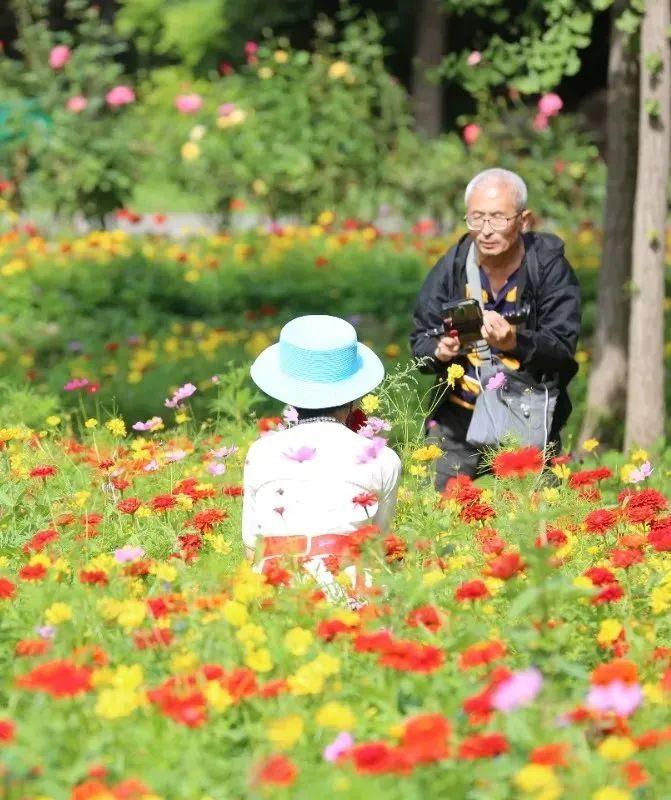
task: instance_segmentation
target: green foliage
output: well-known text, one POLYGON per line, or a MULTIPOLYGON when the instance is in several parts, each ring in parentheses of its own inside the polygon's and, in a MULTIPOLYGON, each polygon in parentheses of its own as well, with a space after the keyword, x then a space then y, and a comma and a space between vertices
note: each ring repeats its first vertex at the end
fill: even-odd
POLYGON ((49 4, 45 1, 15 0, 20 30, 16 44, 22 59, 0 58, 0 86, 6 99, 0 106, 8 118, 8 131, 0 142, 0 172, 14 183, 17 203, 31 208, 48 209, 66 216, 78 211, 99 216, 123 204, 129 195, 138 166, 139 154, 128 138, 123 109, 109 107, 104 96, 113 87, 123 82, 122 69, 117 60, 125 47, 111 35, 111 30, 100 18, 97 9, 82 0, 67 0, 66 14, 73 27, 72 31, 60 33, 48 29, 46 20, 49 4), (49 53, 56 44, 71 47, 71 58, 61 69, 49 67, 49 53), (86 107, 77 113, 66 109, 67 101, 76 96, 86 97, 86 107))

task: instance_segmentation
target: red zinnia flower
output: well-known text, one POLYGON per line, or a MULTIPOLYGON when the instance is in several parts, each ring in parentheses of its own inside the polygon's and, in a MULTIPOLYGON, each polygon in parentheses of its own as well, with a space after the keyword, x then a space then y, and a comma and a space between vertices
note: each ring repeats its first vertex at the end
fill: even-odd
POLYGON ((40 664, 31 671, 17 679, 17 686, 33 691, 43 691, 55 697, 73 696, 91 690, 91 670, 85 667, 80 666, 69 660, 58 660, 40 664))
POLYGON ((268 758, 260 765, 257 777, 258 783, 286 787, 293 785, 298 774, 298 770, 294 763, 284 755, 273 755, 268 758))
POLYGON ((590 678, 591 683, 597 685, 607 685, 615 681, 619 681, 626 684, 634 684, 638 682, 637 666, 634 662, 624 659, 615 659, 615 660, 599 665, 592 671, 590 678))
POLYGON ((172 641, 173 637, 173 633, 170 629, 157 627, 147 631, 137 631, 133 632, 133 643, 136 649, 141 650, 163 647, 167 647, 172 641))
POLYGON ((503 478, 513 476, 522 477, 527 474, 540 472, 543 466, 543 454, 539 449, 532 447, 528 447, 513 451, 507 451, 499 453, 495 456, 492 462, 492 471, 495 476, 503 478))
POLYGON ((499 658, 502 658, 506 653, 506 647, 500 642, 495 640, 476 643, 466 648, 459 656, 459 668, 463 670, 487 664, 499 658))
POLYGON ((650 544, 655 551, 662 552, 671 550, 671 517, 658 520, 652 523, 651 529, 647 536, 646 542, 650 544))
POLYGON ((390 562, 400 560, 402 560, 407 550, 407 546, 404 540, 397 536, 392 534, 384 538, 383 544, 384 544, 386 560, 390 562))
POLYGON ((468 600, 475 600, 490 596, 489 590, 483 581, 479 580, 472 580, 461 584, 455 591, 455 597, 457 601, 462 602, 468 600))
POLYGON ((602 567, 593 567, 586 570, 583 574, 588 577, 594 586, 599 586, 617 583, 617 577, 609 570, 602 567))
POLYGON ((37 563, 39 564, 28 564, 21 568, 17 576, 22 580, 27 581, 37 581, 41 580, 45 577, 47 572, 46 568, 43 564, 37 563))
POLYGON ((388 647, 390 647, 393 641, 390 634, 387 630, 382 630, 367 634, 363 633, 356 636, 354 640, 354 649, 358 652, 375 652, 380 653, 385 652, 388 647))
POLYGON ((264 433, 270 431, 275 430, 281 422, 281 417, 264 417, 259 419, 257 423, 257 428, 259 432, 264 433))
POLYGON ((417 608, 410 612, 406 621, 410 627, 418 627, 422 625, 428 630, 432 632, 439 630, 442 624, 439 614, 435 607, 429 605, 417 608))
POLYGON ((392 747, 384 742, 368 742, 353 746, 347 755, 354 761, 356 771, 362 774, 374 775, 388 773, 406 773, 410 771, 412 766, 409 760, 399 748, 392 747))
POLYGON ((483 571, 486 575, 503 580, 507 580, 524 570, 526 565, 517 552, 509 552, 500 555, 490 562, 489 566, 483 571))
POLYGON ((410 718, 405 724, 402 737, 402 746, 404 751, 410 758, 413 764, 420 763, 430 763, 445 758, 449 755, 448 744, 451 728, 448 720, 439 713, 427 713, 410 718))
POLYGON ((585 518, 584 523, 588 532, 598 534, 603 534, 617 523, 618 519, 618 513, 616 510, 602 509, 597 509, 589 513, 585 518))
POLYGON ((507 752, 509 748, 507 739, 504 735, 496 733, 491 734, 473 735, 463 740, 459 748, 459 757, 465 759, 471 760, 497 756, 507 752))
POLYGON ((611 583, 604 588, 597 596, 592 598, 591 603, 593 605, 598 605, 610 602, 615 602, 619 600, 624 596, 624 592, 620 585, 616 583, 611 583))
POLYGON ((22 657, 39 655, 43 655, 49 651, 52 643, 48 640, 42 639, 34 639, 32 640, 20 640, 15 647, 15 655, 18 657, 22 657))
POLYGON ((238 497, 243 495, 243 487, 240 485, 231 485, 222 487, 221 492, 224 495, 232 497, 238 497))
POLYGON ((472 479, 468 476, 462 475, 458 475, 447 480, 442 495, 442 499, 446 500, 451 499, 455 500, 462 505, 475 501, 479 498, 483 490, 475 485, 472 479))
POLYGON ((197 513, 194 517, 186 521, 186 525, 191 525, 202 532, 209 531, 217 524, 228 518, 228 513, 220 509, 210 508, 197 513))
POLYGON ((58 470, 55 466, 49 465, 41 465, 36 467, 29 471, 29 476, 35 478, 42 478, 43 480, 56 474, 58 470))
POLYGON ((25 543, 22 549, 25 554, 32 552, 40 552, 49 543, 58 539, 59 535, 58 531, 51 529, 46 529, 37 532, 25 543))
MULTIPOLYGON (((549 545, 555 547, 560 547, 567 543, 568 539, 564 532, 555 528, 548 528, 545 534, 546 542, 549 545)), ((535 540, 535 547, 542 547, 543 543, 541 538, 539 535, 535 540)))
POLYGON ((474 521, 483 521, 495 517, 496 514, 492 506, 485 503, 476 502, 472 502, 467 504, 461 509, 460 516, 462 520, 468 523, 474 521))
POLYGON ((0 578, 0 600, 11 599, 15 596, 16 592, 16 585, 9 580, 5 578, 0 578))
POLYGON ((445 660, 445 654, 441 649, 428 645, 424 645, 408 640, 394 640, 379 657, 379 664, 398 670, 421 673, 429 673, 441 667, 445 660))
POLYGON ((572 474, 569 479, 569 486, 574 489, 586 486, 590 486, 602 480, 612 477, 612 471, 606 467, 602 467, 591 470, 584 470, 572 474))
POLYGON ((14 740, 16 728, 15 724, 10 719, 0 719, 0 745, 8 745, 14 740))
POLYGON ((352 499, 352 503, 359 506, 364 509, 371 507, 377 504, 378 500, 377 495, 373 492, 362 492, 357 495, 352 499))
POLYGON ((102 586, 106 586, 108 582, 107 574, 102 570, 81 570, 79 574, 79 581, 84 584, 92 584, 102 586))
POLYGON ((140 507, 142 503, 140 499, 135 497, 131 497, 121 500, 117 505, 117 509, 123 513, 131 515, 135 513, 140 507))
POLYGON ((569 745, 565 743, 550 743, 550 744, 538 746, 532 750, 529 758, 530 762, 541 765, 550 766, 567 766, 567 758, 569 745))
POLYGON ((169 510, 175 507, 177 503, 176 497, 173 495, 159 495, 151 499, 150 503, 152 510, 156 511, 169 510))

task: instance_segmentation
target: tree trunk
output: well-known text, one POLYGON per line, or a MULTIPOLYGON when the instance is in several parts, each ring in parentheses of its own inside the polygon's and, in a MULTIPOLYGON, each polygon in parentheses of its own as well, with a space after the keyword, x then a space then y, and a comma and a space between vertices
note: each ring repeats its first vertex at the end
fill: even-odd
POLYGON ((416 20, 416 44, 412 78, 412 96, 416 130, 428 136, 438 136, 442 129, 442 87, 440 83, 430 83, 426 75, 426 69, 437 66, 442 62, 446 23, 446 16, 441 9, 441 0, 418 0, 416 20))
POLYGON ((586 410, 579 441, 595 437, 608 446, 621 446, 621 425, 625 413, 629 302, 627 284, 630 278, 638 131, 638 62, 631 40, 615 26, 615 22, 629 4, 629 0, 616 0, 611 11, 606 130, 607 190, 604 215, 604 243, 599 274, 597 304, 598 312, 595 325, 593 364, 589 379, 586 410))
POLYGON ((639 147, 632 255, 632 290, 629 341, 628 397, 626 410, 625 445, 651 446, 663 436, 665 423, 664 382, 664 345, 665 227, 667 215, 667 195, 671 140, 671 54, 668 37, 671 15, 669 0, 646 0, 641 32, 640 63, 639 147))

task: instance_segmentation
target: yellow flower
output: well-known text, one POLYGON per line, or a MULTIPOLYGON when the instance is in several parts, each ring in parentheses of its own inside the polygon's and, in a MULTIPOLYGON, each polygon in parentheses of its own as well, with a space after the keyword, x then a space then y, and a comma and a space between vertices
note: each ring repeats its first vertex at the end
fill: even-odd
POLYGON ((533 793, 538 800, 554 800, 560 796, 561 792, 561 786, 554 772, 551 767, 545 765, 535 764, 527 764, 514 775, 513 782, 523 793, 533 793))
POLYGON ((126 429, 125 424, 123 420, 119 418, 114 418, 106 422, 105 426, 114 436, 121 437, 126 437, 126 429))
POLYGON ((283 50, 276 50, 273 55, 274 59, 277 63, 286 63, 289 57, 287 52, 283 50))
POLYGON ((45 610, 45 620, 50 625, 57 625, 72 618, 72 611, 69 605, 61 602, 53 603, 53 604, 45 610))
POLYGON ((571 474, 570 469, 564 464, 558 464, 553 466, 551 470, 560 480, 566 480, 571 474))
POLYGON ((55 415, 51 415, 46 418, 46 422, 49 426, 54 427, 58 426, 60 424, 61 420, 60 416, 55 415))
POLYGON ((389 358, 397 358, 400 354, 401 350, 398 344, 394 343, 390 343, 385 347, 384 352, 385 356, 389 358))
POLYGON ((224 711, 232 704, 233 700, 229 692, 225 689, 216 681, 208 681, 204 689, 204 693, 208 703, 215 711, 224 711))
POLYGON ((449 387, 454 389, 455 381, 461 378, 466 373, 462 365, 456 364, 451 364, 448 368, 446 376, 446 382, 449 387))
POLYGON ((414 451, 411 456, 413 460, 422 461, 431 461, 442 457, 443 453, 442 449, 434 444, 432 444, 427 446, 421 447, 414 451))
POLYGON ((599 441, 595 438, 591 438, 584 441, 582 445, 582 449, 589 453, 596 449, 599 445, 599 441))
POLYGON ((144 694, 139 692, 122 688, 104 688, 99 693, 96 705, 94 710, 97 716, 109 720, 122 718, 130 715, 144 702, 144 694))
POLYGON ((157 577, 158 580, 170 583, 174 582, 178 575, 177 569, 170 564, 156 563, 150 567, 149 572, 157 577))
POLYGON ((248 667, 256 672, 266 673, 272 670, 274 665, 269 652, 266 648, 261 648, 257 650, 252 650, 248 652, 245 659, 245 663, 248 667))
POLYGON ((255 179, 252 183, 252 189, 256 195, 268 195, 268 186, 264 180, 260 179, 255 179))
POLYGON ((379 399, 376 395, 368 394, 361 399, 360 405, 365 414, 371 414, 378 410, 379 406, 379 399))
POLYGON ((356 719, 351 709, 347 706, 337 702, 330 702, 323 705, 317 712, 315 718, 318 725, 327 728, 331 728, 342 731, 347 731, 351 730, 355 727, 356 719))
POLYGON ((636 464, 641 464, 649 460, 649 455, 647 451, 643 449, 639 448, 632 452, 630 457, 632 462, 636 464))
POLYGON ((119 603, 119 609, 116 615, 118 624, 127 630, 133 629, 139 627, 146 617, 146 605, 143 601, 137 600, 126 600, 119 603))
POLYGON ((293 656, 301 656, 305 654, 311 645, 314 637, 311 631, 297 626, 290 629, 285 635, 283 641, 284 646, 293 656))
POLYGON ((636 465, 632 463, 627 463, 621 467, 620 472, 620 480, 623 482, 630 482, 630 477, 632 472, 636 469, 636 465))
POLYGON ((272 69, 266 66, 262 66, 258 71, 258 75, 260 79, 265 80, 270 79, 274 74, 272 69))
POLYGON ((174 655, 171 660, 171 670, 176 673, 189 673, 198 665, 199 661, 198 656, 194 653, 190 651, 185 651, 174 655))
POLYGON ((443 573, 440 569, 435 569, 424 573, 422 579, 422 585, 428 587, 433 586, 442 581, 445 577, 443 573))
POLYGON ((631 794, 623 789, 611 786, 607 786, 600 789, 592 795, 592 800, 631 800, 631 794))
POLYGON ((328 73, 329 77, 333 79, 341 79, 345 77, 350 71, 350 65, 344 61, 340 60, 332 63, 329 68, 328 73))
POLYGON ((542 491, 543 498, 548 505, 552 505, 558 501, 560 496, 559 489, 556 487, 544 487, 542 491))
POLYGON ((235 601, 228 601, 224 606, 222 611, 224 619, 230 624, 236 627, 244 625, 247 621, 249 615, 246 606, 239 602, 235 601))
POLYGON ((175 422, 178 424, 182 424, 189 420, 189 417, 187 412, 179 412, 175 414, 175 422))
POLYGON ((427 467, 423 465, 416 465, 414 464, 409 467, 409 473, 416 477, 425 477, 427 474, 427 467))
POLYGON ((636 745, 629 737, 615 736, 610 736, 602 742, 598 749, 599 754, 605 759, 609 761, 623 761, 629 758, 637 749, 636 745))
POLYGON ((325 227, 331 225, 335 220, 335 215, 333 211, 329 210, 324 210, 326 211, 321 212, 317 218, 318 225, 325 227))
POLYGON ((181 148, 181 156, 184 161, 194 161, 199 157, 200 153, 200 149, 199 145, 194 142, 188 141, 183 144, 181 148))
POLYGON ((280 749, 289 749, 297 743, 303 734, 304 726, 302 718, 298 714, 294 714, 273 721, 268 725, 267 734, 268 740, 276 747, 280 749))
POLYGON ((251 648, 256 645, 265 643, 267 639, 265 631, 262 626, 251 623, 248 623, 239 628, 236 634, 236 638, 247 648, 251 648))
POLYGON ((99 424, 97 419, 93 418, 89 418, 84 422, 85 426, 87 429, 91 429, 95 428, 99 424))
POLYGON ((617 640, 623 629, 622 625, 618 620, 612 619, 606 619, 601 622, 600 628, 596 638, 598 643, 605 646, 617 640))

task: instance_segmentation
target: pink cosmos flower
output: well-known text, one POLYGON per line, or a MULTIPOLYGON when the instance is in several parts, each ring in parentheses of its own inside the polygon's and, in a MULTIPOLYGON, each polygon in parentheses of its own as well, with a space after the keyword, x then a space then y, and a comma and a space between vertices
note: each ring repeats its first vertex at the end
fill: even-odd
POLYGON ((130 87, 123 85, 119 85, 108 91, 105 97, 107 104, 111 107, 118 107, 133 103, 136 99, 134 91, 130 87))
POLYGON ((87 98, 81 95, 76 95, 69 98, 66 104, 66 109, 73 113, 79 113, 86 109, 88 102, 87 98))
POLYGON ((357 432, 358 435, 371 439, 377 436, 382 431, 391 431, 391 424, 385 420, 377 417, 369 417, 366 422, 357 432))
POLYGON ((147 472, 156 471, 159 469, 159 465, 156 459, 152 459, 143 467, 143 471, 147 472))
POLYGON ((563 107, 563 100, 555 93, 545 93, 539 100, 537 106, 540 113, 547 117, 551 117, 557 115, 563 107))
POLYGON ((203 98, 198 94, 192 93, 190 94, 180 94, 175 99, 175 106, 178 111, 183 114, 193 114, 199 111, 203 104, 203 98))
POLYGON ((186 383, 185 385, 179 388, 173 393, 172 398, 165 401, 164 405, 169 408, 174 408, 181 402, 194 394, 197 390, 196 386, 191 383, 186 383))
POLYGON ((90 384, 89 380, 85 378, 75 378, 66 383, 64 387, 64 391, 74 391, 85 388, 90 384))
POLYGON ((236 107, 235 103, 223 103, 218 107, 217 112, 218 116, 222 117, 226 117, 231 115, 235 111, 236 107))
POLYGON ((506 380, 505 373, 501 372, 498 372, 488 380, 486 386, 486 390, 491 391, 497 390, 501 388, 505 385, 506 380))
POLYGON ((330 763, 335 763, 338 759, 342 755, 352 748, 354 744, 354 740, 351 734, 347 732, 342 732, 323 750, 323 758, 330 763))
POLYGON ((533 667, 515 673, 509 678, 497 686, 492 696, 491 705, 498 710, 506 712, 511 711, 521 706, 528 705, 533 701, 542 688, 543 678, 539 670, 533 667))
POLYGON ((298 421, 298 413, 294 407, 288 404, 282 412, 282 417, 286 424, 296 424, 298 421))
POLYGON ((139 421, 133 424, 132 429, 138 431, 151 431, 157 428, 163 424, 162 417, 155 416, 145 422, 139 421))
POLYGON ((469 123, 463 130, 463 138, 466 144, 470 146, 475 143, 479 139, 481 134, 481 130, 480 126, 475 123, 469 123))
POLYGON ((537 131, 545 131, 548 127, 548 117, 540 111, 534 118, 532 123, 532 127, 537 131))
POLYGON ((207 466, 207 470, 211 475, 216 476, 223 475, 226 471, 226 464, 219 462, 210 462, 207 466))
POLYGON ((55 70, 61 69, 67 64, 71 57, 72 53, 69 47, 62 45, 57 45, 51 49, 48 61, 50 67, 55 70))
POLYGON ((636 710, 643 700, 643 693, 639 684, 626 684, 618 679, 608 684, 591 686, 586 703, 590 709, 602 712, 612 712, 622 717, 628 717, 636 710))
POLYGON ((36 633, 43 639, 54 639, 56 632, 56 627, 48 625, 38 626, 35 629, 36 633))
POLYGON ((376 459, 379 454, 386 446, 386 440, 382 437, 373 437, 359 455, 357 459, 357 463, 364 464, 376 459))
POLYGON ((126 563, 140 559, 146 554, 142 547, 138 546, 133 547, 133 546, 128 545, 116 550, 115 549, 114 558, 117 563, 126 563))
POLYGON ((234 454, 239 450, 238 446, 234 445, 230 446, 225 446, 220 448, 216 450, 210 450, 209 454, 212 458, 217 459, 225 459, 234 454))
POLYGON ((641 482, 647 478, 653 473, 653 469, 649 461, 645 461, 639 468, 632 470, 629 474, 629 481, 633 483, 637 483, 641 482))
POLYGON ((291 449, 282 453, 285 457, 297 462, 302 463, 306 461, 311 460, 315 457, 316 452, 316 448, 304 445, 297 448, 291 449))
POLYGON ((168 463, 172 463, 180 461, 185 458, 188 454, 186 451, 180 449, 167 452, 164 459, 168 463))
POLYGON ((481 62, 482 58, 482 54, 478 51, 474 50, 468 55, 467 60, 467 66, 475 66, 481 62))

